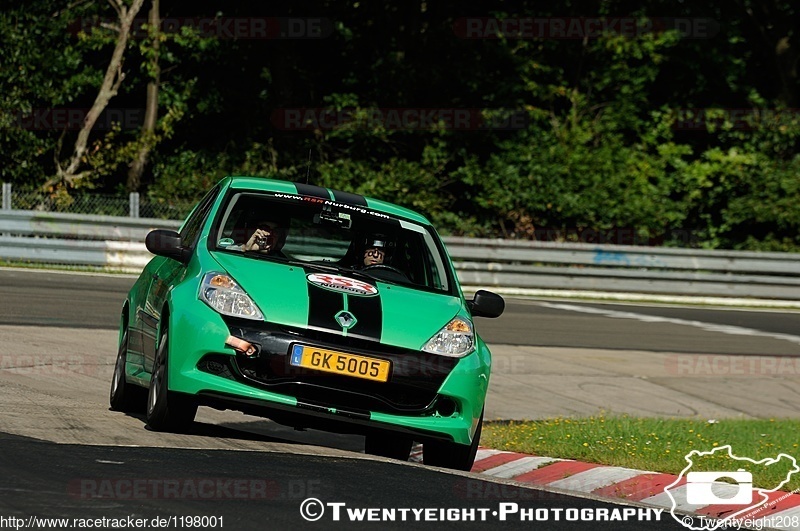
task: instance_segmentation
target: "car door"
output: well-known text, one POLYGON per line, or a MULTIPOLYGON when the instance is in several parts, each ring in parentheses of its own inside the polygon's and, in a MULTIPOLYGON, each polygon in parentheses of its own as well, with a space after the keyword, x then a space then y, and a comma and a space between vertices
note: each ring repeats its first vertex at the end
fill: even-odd
MULTIPOLYGON (((143 346, 144 358, 143 362, 145 371, 150 373, 154 364, 157 342, 156 340, 164 304, 172 288, 183 280, 186 272, 186 265, 174 259, 163 257, 161 264, 154 264, 142 316, 142 327, 145 344, 143 346)), ((189 216, 180 231, 181 244, 193 252, 196 248, 202 228, 208 218, 220 188, 216 187, 206 195, 189 216)))
POLYGON ((154 257, 145 267, 130 296, 132 314, 129 322, 127 360, 128 365, 135 368, 137 374, 143 370, 145 353, 152 349, 154 340, 152 336, 153 325, 147 322, 151 319, 147 306, 147 295, 155 272, 160 268, 164 261, 164 257, 154 257))

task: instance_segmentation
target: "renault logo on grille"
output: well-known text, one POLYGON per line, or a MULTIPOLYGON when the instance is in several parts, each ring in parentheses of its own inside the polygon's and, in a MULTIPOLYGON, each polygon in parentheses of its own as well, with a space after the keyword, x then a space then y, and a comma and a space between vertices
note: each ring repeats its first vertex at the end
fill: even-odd
POLYGON ((344 310, 339 312, 334 316, 336 320, 343 329, 348 329, 352 327, 356 324, 357 320, 354 315, 347 311, 344 310))

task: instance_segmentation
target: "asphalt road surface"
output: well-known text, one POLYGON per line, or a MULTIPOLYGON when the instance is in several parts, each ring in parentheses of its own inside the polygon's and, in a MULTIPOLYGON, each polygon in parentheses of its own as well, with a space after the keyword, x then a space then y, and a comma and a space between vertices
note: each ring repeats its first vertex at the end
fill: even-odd
MULTIPOLYGON (((359 524, 358 528, 445 529, 530 529, 534 526, 551 530, 593 529, 600 530, 663 530, 680 528, 666 511, 660 514, 660 520, 640 521, 629 515, 629 521, 585 522, 564 521, 567 509, 613 509, 632 508, 593 500, 484 481, 475 475, 443 473, 428 467, 347 457, 308 456, 285 453, 63 445, 0 434, 3 451, 0 516, 22 518, 111 519, 159 519, 207 517, 205 528, 237 530, 354 528, 347 510, 433 508, 433 521, 415 521, 414 513, 395 512, 396 521, 359 524), (339 522, 334 521, 333 507, 327 506, 320 519, 312 524, 301 517, 300 506, 309 497, 324 503, 342 503, 339 522), (539 509, 540 521, 520 521, 521 509, 539 509), (439 509, 450 509, 450 516, 441 521, 439 509), (503 521, 501 504, 507 504, 503 521), (460 520, 473 517, 475 522, 460 520)), ((308 513, 316 515, 319 509, 313 506, 308 513)))
MULTIPOLYGON (((309 496, 355 508, 499 508, 499 503, 518 503, 522 509, 620 508, 613 504, 485 480, 476 475, 444 472, 417 464, 403 464, 363 455, 363 437, 291 430, 268 421, 234 413, 201 408, 195 426, 186 434, 148 432, 141 417, 108 411, 107 395, 116 348, 119 309, 133 278, 2 269, 0 273, 0 485, 0 517, 97 518, 223 516, 225 529, 330 528, 331 507, 319 522, 309 523, 300 516, 300 503, 309 496), (212 495, 203 497, 198 488, 213 484, 212 495)), ((800 416, 800 385, 795 374, 705 374, 696 360, 738 358, 771 364, 757 367, 762 373, 782 359, 794 360, 800 353, 798 313, 526 300, 509 300, 502 319, 480 319, 476 325, 496 355, 486 412, 488 418, 535 418, 605 411, 653 416, 800 416)), ((666 513, 660 522, 556 522, 552 511, 548 522, 522 522, 514 514, 501 523, 490 511, 485 522, 394 522, 373 524, 382 527, 416 528, 447 527, 578 529, 681 529, 666 513)))
MULTIPOLYGON (((490 344, 519 345, 550 347, 616 349, 645 351, 800 356, 800 312, 790 311, 742 310, 644 305, 599 304, 579 302, 556 303, 508 298, 505 314, 499 319, 476 319, 478 333, 490 344), (765 335, 745 336, 740 333, 707 334, 701 327, 685 325, 688 322, 731 327, 730 332, 736 332, 738 328, 760 332, 765 335), (665 318, 663 322, 646 322, 636 316, 665 318), (795 343, 773 336, 798 334, 795 343), (600 309, 603 313, 585 313, 587 309, 600 309)), ((0 324, 109 329, 117 329, 122 302, 135 279, 129 276, 103 276, 6 269, 0 271, 0 324)))

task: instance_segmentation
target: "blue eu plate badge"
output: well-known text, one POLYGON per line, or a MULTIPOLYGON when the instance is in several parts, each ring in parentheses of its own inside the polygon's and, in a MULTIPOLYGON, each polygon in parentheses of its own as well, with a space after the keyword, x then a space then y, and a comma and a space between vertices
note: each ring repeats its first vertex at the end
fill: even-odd
POLYGON ((300 366, 303 353, 303 347, 300 345, 294 345, 293 347, 290 364, 296 366, 300 366))

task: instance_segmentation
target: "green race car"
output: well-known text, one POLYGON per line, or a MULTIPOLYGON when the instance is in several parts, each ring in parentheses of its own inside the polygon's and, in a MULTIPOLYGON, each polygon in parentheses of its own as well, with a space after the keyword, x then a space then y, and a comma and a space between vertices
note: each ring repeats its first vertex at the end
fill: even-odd
POLYGON ((216 185, 193 210, 178 232, 157 229, 148 234, 145 245, 154 255, 129 293, 122 310, 118 353, 110 394, 111 409, 129 412, 146 406, 147 425, 154 430, 180 431, 193 421, 198 405, 239 410, 291 426, 365 435, 367 453, 408 460, 413 440, 422 443, 425 464, 468 470, 472 467, 480 435, 491 364, 490 351, 474 330, 473 316, 498 317, 505 307, 501 296, 482 290, 466 301, 444 245, 431 224, 420 214, 390 203, 312 185, 248 177, 228 177, 216 185))

